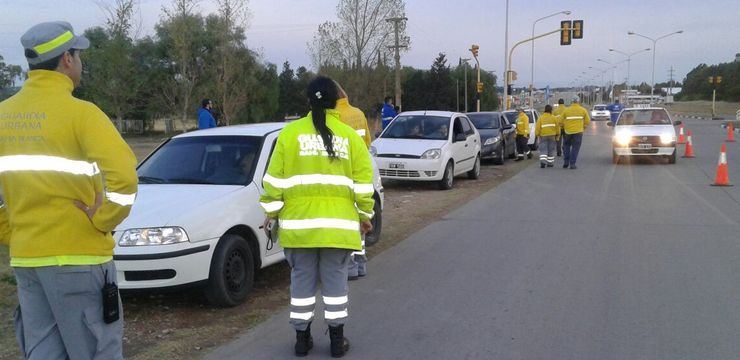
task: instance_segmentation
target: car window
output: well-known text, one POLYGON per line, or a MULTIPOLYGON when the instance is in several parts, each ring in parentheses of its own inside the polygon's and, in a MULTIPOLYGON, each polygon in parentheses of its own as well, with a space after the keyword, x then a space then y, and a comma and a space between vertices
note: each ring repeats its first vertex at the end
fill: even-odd
POLYGON ((502 118, 498 113, 492 113, 490 114, 468 114, 468 118, 472 121, 473 125, 478 129, 496 129, 502 127, 500 122, 502 118))
POLYGON ((158 149, 140 165, 137 171, 141 183, 190 184, 244 185, 252 181, 254 170, 262 143, 262 137, 252 136, 198 136, 173 139, 158 149))
POLYGON ((470 135, 474 134, 474 133, 468 119, 464 118, 463 119, 462 117, 457 119, 460 120, 462 125, 462 129, 466 136, 470 136, 470 135))
POLYGON ((607 110, 606 106, 594 106, 593 111, 602 111, 607 110))
POLYGON ((425 115, 398 115, 381 135, 381 138, 425 139, 428 140, 447 140, 449 137, 449 117, 425 115))
POLYGON ((620 115, 617 121, 617 125, 670 125, 671 122, 667 112, 663 109, 638 109, 636 110, 623 110, 620 115))
POLYGON ((504 115, 510 124, 516 124, 518 115, 519 114, 515 111, 508 111, 504 112, 504 115))
POLYGON ((453 126, 453 136, 457 136, 459 134, 466 134, 462 125, 461 118, 457 117, 459 118, 455 118, 453 126))

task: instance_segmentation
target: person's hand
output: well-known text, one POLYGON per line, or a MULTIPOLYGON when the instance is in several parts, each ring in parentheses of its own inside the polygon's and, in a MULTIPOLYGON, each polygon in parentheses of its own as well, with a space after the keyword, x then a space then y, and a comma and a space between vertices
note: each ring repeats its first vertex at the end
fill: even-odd
POLYGON ((360 222, 360 230, 362 234, 366 234, 371 232, 373 231, 373 227, 372 223, 368 220, 367 220, 360 222))
POLYGON ((89 206, 86 204, 78 200, 74 200, 74 204, 87 215, 91 221, 98 208, 102 207, 102 200, 103 200, 101 192, 96 192, 95 197, 95 202, 93 206, 89 206))
POLYGON ((272 230, 269 226, 270 222, 277 220, 268 216, 269 217, 266 217, 263 223, 262 228, 265 234, 269 239, 271 235, 271 230, 272 230))

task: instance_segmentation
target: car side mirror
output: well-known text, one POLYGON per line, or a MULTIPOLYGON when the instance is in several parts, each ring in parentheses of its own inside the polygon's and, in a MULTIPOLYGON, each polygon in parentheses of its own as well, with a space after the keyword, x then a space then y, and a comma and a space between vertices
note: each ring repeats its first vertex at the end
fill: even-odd
POLYGON ((467 138, 464 133, 457 133, 454 138, 454 142, 459 142, 466 141, 467 138))
POLYGON ((607 126, 612 127, 614 126, 614 123, 612 121, 608 121, 606 124, 607 126))
POLYGON ((677 120, 672 123, 674 124, 672 125, 677 126, 682 124, 682 121, 678 120, 677 120))

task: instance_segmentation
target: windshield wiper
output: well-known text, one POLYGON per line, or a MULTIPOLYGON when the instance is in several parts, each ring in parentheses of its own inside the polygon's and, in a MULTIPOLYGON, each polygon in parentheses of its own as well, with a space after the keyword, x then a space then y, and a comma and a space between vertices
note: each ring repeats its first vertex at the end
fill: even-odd
POLYGON ((202 179, 190 178, 173 178, 168 180, 169 183, 186 184, 214 184, 213 182, 202 179))
POLYGON ((165 180, 160 178, 145 176, 139 176, 138 179, 140 183, 155 184, 160 184, 165 183, 165 180))

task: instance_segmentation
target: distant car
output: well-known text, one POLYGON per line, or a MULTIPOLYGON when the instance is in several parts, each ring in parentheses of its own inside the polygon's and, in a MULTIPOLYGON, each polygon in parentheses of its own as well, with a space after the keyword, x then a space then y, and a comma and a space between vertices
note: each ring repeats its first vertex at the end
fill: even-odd
POLYGON ((611 116, 611 112, 607 109, 607 105, 601 104, 596 104, 598 105, 594 105, 591 111, 591 119, 597 121, 609 121, 611 116))
POLYGON ((467 173, 469 179, 477 179, 480 173, 481 149, 480 135, 464 113, 436 111, 412 111, 399 114, 372 144, 370 151, 379 167, 380 176, 384 179, 422 181, 438 181, 440 189, 446 190, 452 188, 454 176, 467 173))
POLYGON ((494 163, 502 165, 507 157, 511 158, 516 157, 516 146, 515 142, 516 134, 516 130, 500 112, 474 112, 466 114, 480 134, 482 144, 481 149, 481 159, 493 159, 494 163))
POLYGON ((667 158, 669 163, 674 164, 676 160, 676 138, 675 125, 680 125, 681 121, 672 121, 665 108, 627 108, 621 111, 616 123, 609 121, 606 125, 614 127, 612 143, 613 147, 613 163, 618 163, 621 157, 630 156, 650 156, 667 158))
MULTIPOLYGON (((214 128, 177 135, 163 143, 138 166, 139 186, 137 197, 130 214, 114 231, 114 259, 117 265, 119 288, 125 289, 165 288, 186 285, 202 285, 209 303, 220 306, 234 306, 244 301, 253 284, 256 270, 283 261, 284 255, 279 243, 268 246, 268 239, 261 228, 265 215, 259 204, 259 195, 263 193, 262 182, 277 136, 286 123, 265 123, 214 128)), ((365 239, 367 243, 378 241, 382 220, 383 190, 379 174, 375 169, 374 180, 375 215, 373 219, 374 232, 365 239)))
MULTIPOLYGON (((530 135, 528 141, 528 145, 531 150, 538 150, 538 139, 534 136, 535 132, 535 125, 540 116, 537 110, 533 109, 525 109, 525 114, 529 117, 530 135)), ((508 121, 515 127, 518 115, 518 111, 514 110, 509 110, 503 112, 508 121)))

